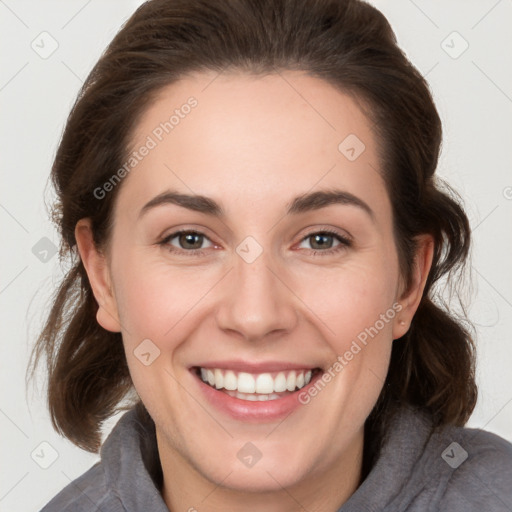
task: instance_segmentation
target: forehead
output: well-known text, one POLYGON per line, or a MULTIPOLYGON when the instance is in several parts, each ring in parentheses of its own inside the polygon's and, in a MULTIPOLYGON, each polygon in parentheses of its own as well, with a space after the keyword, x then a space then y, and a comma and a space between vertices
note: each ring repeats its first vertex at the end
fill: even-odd
POLYGON ((369 121, 352 98, 324 81, 299 72, 288 72, 263 76, 237 74, 197 73, 163 88, 141 118, 134 131, 130 151, 137 151, 144 146, 150 147, 131 170, 121 194, 132 209, 168 189, 209 196, 226 206, 227 211, 232 207, 283 205, 291 198, 317 188, 341 188, 362 198, 383 216, 389 208, 385 187, 380 174, 376 143, 369 121))

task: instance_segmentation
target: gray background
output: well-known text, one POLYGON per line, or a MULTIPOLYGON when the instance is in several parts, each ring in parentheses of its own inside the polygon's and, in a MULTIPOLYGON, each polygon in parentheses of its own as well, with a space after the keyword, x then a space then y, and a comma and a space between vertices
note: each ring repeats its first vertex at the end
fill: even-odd
MULTIPOLYGON (((47 181, 51 163, 70 107, 83 80, 117 30, 141 1, 28 1, 0 0, 0 29, 3 51, 0 56, 1 152, 2 186, 0 190, 0 218, 2 237, 0 288, 2 342, 0 346, 2 363, 0 415, 1 447, 0 511, 37 511, 67 483, 82 474, 98 457, 80 450, 53 432, 45 406, 42 377, 27 391, 24 378, 29 353, 47 310, 47 302, 62 275, 57 255, 51 253, 59 239, 49 220, 44 201, 51 203, 53 193, 47 181)), ((391 1, 377 0, 372 2, 387 15, 405 52, 429 81, 444 124, 444 143, 439 172, 463 195, 473 231, 472 278, 469 313, 477 328, 479 400, 468 426, 488 429, 512 441, 512 264, 512 179, 511 164, 512 130, 512 64, 510 60, 512 0, 391 1)), ((107 424, 106 434, 117 418, 107 424)))

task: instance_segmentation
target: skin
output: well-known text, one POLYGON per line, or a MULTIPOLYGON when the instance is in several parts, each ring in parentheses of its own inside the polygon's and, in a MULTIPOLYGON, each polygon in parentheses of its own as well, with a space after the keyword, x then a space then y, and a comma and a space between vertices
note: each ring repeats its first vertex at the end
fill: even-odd
MULTIPOLYGON (((133 133, 133 147, 139 147, 168 114, 194 96, 199 103, 124 179, 115 204, 113 233, 107 252, 94 248, 89 220, 83 218, 76 226, 77 244, 99 306, 97 321, 107 330, 121 332, 134 387, 156 423, 158 447, 164 474, 163 498, 170 510, 229 511, 257 511, 336 510, 355 492, 361 480, 364 423, 379 396, 388 368, 393 340, 404 335, 419 304, 432 259, 433 240, 427 235, 420 237, 412 287, 404 291, 393 237, 391 206, 379 169, 376 142, 368 120, 351 98, 322 80, 292 71, 260 77, 238 74, 197 73, 165 88, 145 113, 133 133), (347 351, 357 335, 376 322, 396 302, 401 309, 316 397, 283 420, 256 424, 236 420, 217 410, 199 392, 189 366, 209 360, 287 361, 326 368, 347 351), (296 215, 284 214, 290 201, 303 193, 333 188, 349 191, 371 206, 375 219, 354 205, 335 204, 296 215), (168 189, 208 196, 222 205, 226 218, 220 219, 171 204, 162 205, 137 218, 146 202, 168 189), (353 245, 327 255, 311 235, 328 228, 353 239, 353 245), (184 228, 204 232, 203 255, 190 255, 190 248, 176 237, 164 245, 157 244, 167 235, 184 228), (367 148, 353 163, 337 149, 347 134, 356 134, 367 148), (160 349, 160 356, 146 367, 132 353, 148 337, 160 349), (262 254, 250 264, 238 255, 235 248, 249 235, 262 247, 262 254), (250 440, 263 455, 251 469, 242 464, 236 453, 250 440)), ((335 237, 326 239, 334 247, 340 243, 335 237)))

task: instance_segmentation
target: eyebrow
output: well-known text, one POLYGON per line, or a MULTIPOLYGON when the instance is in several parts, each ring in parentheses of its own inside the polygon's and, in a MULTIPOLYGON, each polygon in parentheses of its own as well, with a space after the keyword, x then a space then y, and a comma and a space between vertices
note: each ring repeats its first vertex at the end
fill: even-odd
MULTIPOLYGON (((369 215, 371 219, 375 222, 375 214, 368 204, 358 197, 346 191, 335 189, 329 189, 303 194, 293 199, 287 206, 286 215, 295 215, 320 209, 335 204, 348 205, 358 207, 369 215)), ((172 204, 218 218, 225 218, 225 213, 221 205, 211 198, 205 196, 185 194, 170 190, 160 194, 152 199, 144 205, 139 213, 139 219, 150 210, 159 206, 168 204, 172 204)))

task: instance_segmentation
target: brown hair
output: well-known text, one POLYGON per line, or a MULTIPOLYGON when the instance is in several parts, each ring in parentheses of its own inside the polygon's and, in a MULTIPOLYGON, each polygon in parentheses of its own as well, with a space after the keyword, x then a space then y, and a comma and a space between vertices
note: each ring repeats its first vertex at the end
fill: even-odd
POLYGON ((61 258, 69 258, 71 268, 54 296, 52 308, 33 352, 32 371, 45 353, 49 378, 48 399, 53 426, 81 448, 97 452, 101 441, 101 426, 132 388, 120 334, 105 331, 94 318, 98 308, 84 267, 77 253, 74 231, 78 219, 90 217, 97 248, 106 249, 112 227, 113 205, 122 183, 100 200, 92 193, 117 172, 126 158, 130 136, 140 116, 161 88, 192 72, 233 70, 251 74, 275 73, 284 70, 300 70, 324 80, 365 104, 380 147, 381 171, 385 179, 392 204, 394 231, 401 272, 406 284, 411 282, 416 235, 430 232, 436 242, 433 262, 420 305, 405 337, 394 342, 389 371, 380 398, 365 425, 375 448, 394 407, 405 402, 431 412, 436 425, 464 425, 476 404, 474 345, 465 322, 435 303, 434 286, 443 275, 453 280, 453 272, 463 269, 470 248, 470 227, 456 194, 434 177, 441 144, 441 122, 425 80, 397 46, 395 36, 385 17, 374 7, 357 0, 151 0, 138 8, 106 50, 87 78, 71 111, 50 175, 58 196, 53 216, 62 236, 61 258))

